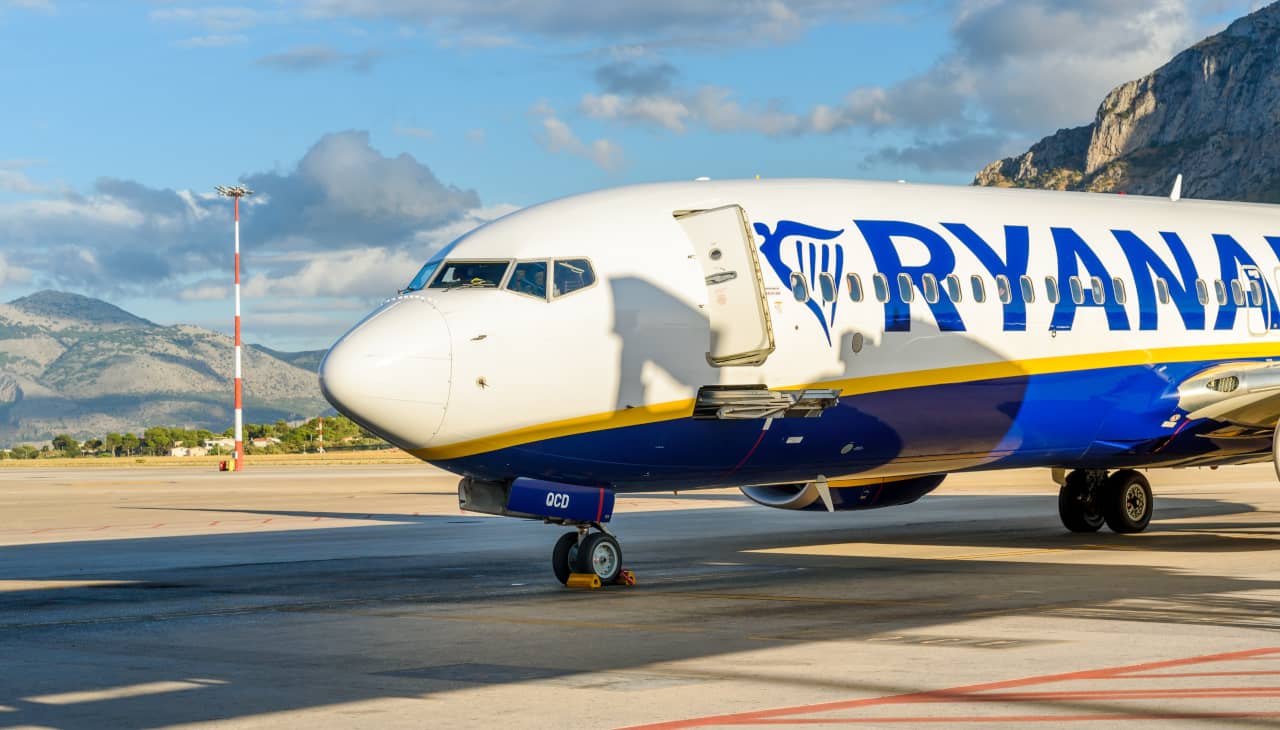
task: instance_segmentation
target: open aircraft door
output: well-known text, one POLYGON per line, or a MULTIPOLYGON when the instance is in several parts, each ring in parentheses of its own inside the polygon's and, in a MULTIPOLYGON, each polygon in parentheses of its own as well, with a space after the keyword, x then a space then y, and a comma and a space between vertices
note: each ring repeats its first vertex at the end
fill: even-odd
POLYGON ((674 214, 692 244, 696 258, 701 267, 708 291, 706 311, 710 324, 710 348, 707 354, 707 361, 715 367, 754 365, 762 364, 776 347, 756 247, 744 209, 736 204, 708 210, 680 211, 674 214))
POLYGON ((1245 290, 1247 326, 1251 335, 1256 336, 1265 336, 1277 323, 1272 322, 1271 313, 1274 305, 1271 300, 1273 293, 1264 276, 1256 266, 1245 265, 1240 267, 1243 283, 1245 290))

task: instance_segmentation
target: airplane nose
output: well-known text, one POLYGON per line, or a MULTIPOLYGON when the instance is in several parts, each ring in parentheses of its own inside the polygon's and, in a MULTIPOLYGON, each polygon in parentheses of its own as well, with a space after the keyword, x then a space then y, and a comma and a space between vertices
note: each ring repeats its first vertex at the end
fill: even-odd
POLYGON ((425 447, 437 433, 445 415, 451 384, 451 339, 445 318, 432 303, 417 297, 406 297, 388 304, 342 337, 327 353, 320 367, 320 383, 323 396, 339 411, 400 447, 409 449, 425 447))

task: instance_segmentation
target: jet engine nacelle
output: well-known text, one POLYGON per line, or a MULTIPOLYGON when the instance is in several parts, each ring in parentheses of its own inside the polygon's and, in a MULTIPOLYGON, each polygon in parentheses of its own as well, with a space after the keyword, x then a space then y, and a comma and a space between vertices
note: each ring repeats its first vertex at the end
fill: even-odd
MULTIPOLYGON (((833 510, 838 511, 850 511, 904 505, 914 502, 938 487, 945 480, 946 474, 938 474, 900 479, 865 479, 833 480, 828 482, 833 510)), ((743 494, 758 504, 778 509, 827 511, 817 482, 741 487, 743 494)))

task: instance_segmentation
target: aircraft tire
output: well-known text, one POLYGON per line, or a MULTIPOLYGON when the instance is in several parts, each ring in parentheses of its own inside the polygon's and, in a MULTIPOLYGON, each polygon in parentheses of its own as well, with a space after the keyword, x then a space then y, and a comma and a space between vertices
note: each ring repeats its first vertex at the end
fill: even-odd
POLYGON ((611 535, 604 533, 592 533, 585 538, 578 550, 576 558, 576 573, 595 573, 604 585, 615 583, 622 570, 622 553, 619 542, 611 535))
POLYGON ((557 579, 563 584, 567 584, 577 558, 578 546, 578 531, 572 531, 563 534, 556 543, 553 550, 552 563, 553 571, 557 579))
POLYGON ((1115 533, 1128 534, 1142 532, 1149 525, 1153 512, 1153 496, 1148 480, 1137 471, 1127 469, 1115 472, 1107 480, 1102 493, 1103 510, 1108 527, 1115 533))
POLYGON ((1066 483, 1060 488, 1058 500, 1058 511, 1062 523, 1068 530, 1078 533, 1092 533, 1098 531, 1105 522, 1105 517, 1099 505, 1098 495, 1099 491, 1089 478, 1089 473, 1080 469, 1069 474, 1066 483))

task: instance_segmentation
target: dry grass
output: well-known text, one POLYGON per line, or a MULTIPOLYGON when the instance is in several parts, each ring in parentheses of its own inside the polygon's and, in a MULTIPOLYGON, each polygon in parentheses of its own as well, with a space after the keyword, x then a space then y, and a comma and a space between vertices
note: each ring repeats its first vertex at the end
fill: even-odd
MULTIPOLYGON (((142 456, 138 457, 87 457, 65 458, 15 459, 0 460, 0 468, 86 468, 105 467, 110 468, 133 467, 195 467, 206 466, 211 469, 216 469, 219 462, 229 459, 225 456, 185 457, 168 457, 142 456)), ((297 454, 254 455, 246 456, 246 468, 260 466, 399 464, 420 463, 416 458, 397 448, 373 451, 341 451, 337 452, 297 454)))

